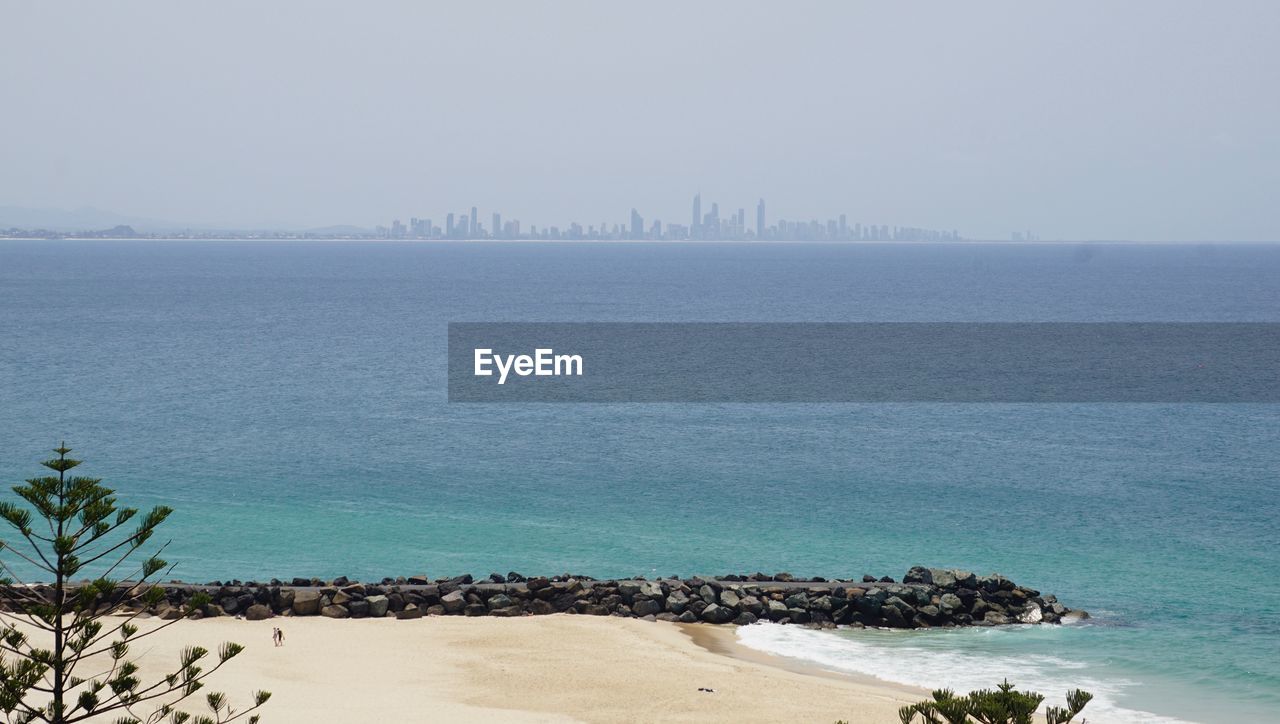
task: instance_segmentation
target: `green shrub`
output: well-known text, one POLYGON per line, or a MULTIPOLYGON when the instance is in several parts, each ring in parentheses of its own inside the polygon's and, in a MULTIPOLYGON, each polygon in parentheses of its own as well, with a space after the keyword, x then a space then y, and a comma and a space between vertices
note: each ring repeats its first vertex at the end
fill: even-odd
MULTIPOLYGON (((931 724, 1033 724, 1035 712, 1045 698, 1039 693, 1018 691, 1006 680, 995 689, 976 690, 964 696, 958 696, 946 689, 933 691, 931 700, 900 708, 899 713, 902 724, 912 724, 916 721, 931 724)), ((1076 689, 1066 694, 1067 708, 1048 707, 1045 712, 1046 724, 1070 724, 1093 697, 1090 693, 1076 689)))

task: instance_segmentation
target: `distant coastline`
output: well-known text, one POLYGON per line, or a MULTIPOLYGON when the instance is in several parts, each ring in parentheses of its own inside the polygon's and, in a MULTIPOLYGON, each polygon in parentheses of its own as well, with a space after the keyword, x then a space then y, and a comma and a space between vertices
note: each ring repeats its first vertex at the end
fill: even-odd
POLYGON ((167 234, 114 236, 89 233, 76 233, 0 230, 0 241, 238 241, 261 242, 349 242, 463 244, 610 244, 631 245, 643 244, 662 245, 737 244, 758 246, 773 245, 799 246, 810 245, 835 246, 969 246, 994 244, 1010 246, 1097 245, 1117 244, 1153 246, 1166 245, 1189 246, 1220 244, 1263 246, 1280 244, 1280 240, 1141 240, 1119 239, 1050 239, 1022 240, 965 238, 946 241, 803 240, 683 239, 676 240, 569 238, 551 239, 396 239, 351 235, 325 236, 286 233, 185 235, 167 234))

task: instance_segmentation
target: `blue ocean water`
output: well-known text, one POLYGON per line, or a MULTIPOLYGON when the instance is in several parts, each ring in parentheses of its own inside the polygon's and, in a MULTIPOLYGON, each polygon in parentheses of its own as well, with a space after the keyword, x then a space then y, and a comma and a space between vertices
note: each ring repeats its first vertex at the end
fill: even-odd
POLYGON ((915 684, 990 685, 1004 677, 1052 693, 1080 684, 1099 693, 1090 721, 1143 721, 1143 712, 1203 722, 1276 721, 1280 686, 1280 405, 466 405, 445 403, 445 323, 452 321, 1280 321, 1280 245, 1028 245, 539 244, 0 241, 0 477, 7 485, 38 473, 47 449, 64 439, 130 503, 173 505, 167 554, 185 580, 242 578, 575 571, 600 576, 776 570, 832 576, 900 575, 914 563, 1000 572, 1095 614, 1090 625, 971 631, 823 633, 763 626, 749 633, 754 645, 915 684))

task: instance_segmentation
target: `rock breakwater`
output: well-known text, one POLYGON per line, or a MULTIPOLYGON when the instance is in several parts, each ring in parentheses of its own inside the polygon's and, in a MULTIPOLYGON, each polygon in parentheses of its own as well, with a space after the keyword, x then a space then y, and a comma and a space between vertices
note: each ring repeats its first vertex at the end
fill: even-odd
MULTIPOLYGON (((913 567, 900 582, 888 577, 863 576, 861 580, 803 579, 784 573, 681 578, 596 580, 588 576, 569 575, 527 577, 514 572, 476 579, 469 575, 431 580, 421 576, 367 582, 294 578, 289 581, 184 583, 163 583, 164 598, 150 607, 130 606, 125 610, 166 619, 235 616, 258 620, 279 616, 322 616, 334 618, 393 618, 405 620, 448 615, 509 617, 558 613, 626 617, 677 622, 745 625, 761 621, 825 628, 840 626, 903 628, 1052 624, 1089 616, 1060 604, 1056 597, 1019 585, 998 574, 981 576, 962 570, 913 567)), ((111 600, 101 600, 102 607, 116 605, 128 598, 131 588, 120 585, 111 600)), ((0 603, 11 609, 14 591, 7 591, 0 603)))

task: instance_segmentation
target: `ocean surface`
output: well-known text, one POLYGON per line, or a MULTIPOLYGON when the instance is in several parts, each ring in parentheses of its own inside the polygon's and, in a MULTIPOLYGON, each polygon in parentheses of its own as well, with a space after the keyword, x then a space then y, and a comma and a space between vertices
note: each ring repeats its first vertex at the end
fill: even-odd
POLYGON ((748 645, 901 682, 966 689, 1009 680, 1057 696, 1076 685, 1096 692, 1089 721, 1280 721, 1280 406, 1262 404, 793 404, 465 405, 445 402, 445 323, 459 321, 1280 321, 1280 245, 941 245, 0 241, 0 478, 6 487, 43 471, 36 463, 63 439, 128 503, 177 508, 158 536, 184 580, 346 575, 370 580, 388 575, 571 571, 602 576, 778 571, 839 577, 902 574, 914 564, 999 572, 1093 613, 1087 625, 913 632, 818 632, 762 625, 740 631, 748 645))

